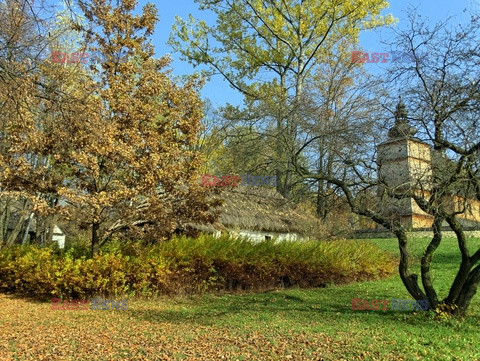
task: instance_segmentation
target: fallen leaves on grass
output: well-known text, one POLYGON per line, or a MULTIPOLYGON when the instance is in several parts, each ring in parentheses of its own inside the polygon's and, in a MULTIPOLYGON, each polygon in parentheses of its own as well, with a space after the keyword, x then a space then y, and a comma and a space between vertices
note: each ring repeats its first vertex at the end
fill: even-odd
MULTIPOLYGON (((146 304, 141 301, 129 302, 129 309, 121 311, 64 310, 52 310, 50 304, 33 302, 0 294, 0 360, 80 360, 84 361, 107 360, 283 360, 343 360, 342 353, 347 348, 354 349, 354 340, 350 345, 344 340, 337 340, 324 333, 287 332, 271 327, 260 330, 247 327, 242 329, 215 325, 201 325, 194 322, 182 322, 152 318, 150 315, 167 311, 168 304, 164 302, 146 304)), ((360 352, 358 357, 348 359, 366 359, 360 352)))

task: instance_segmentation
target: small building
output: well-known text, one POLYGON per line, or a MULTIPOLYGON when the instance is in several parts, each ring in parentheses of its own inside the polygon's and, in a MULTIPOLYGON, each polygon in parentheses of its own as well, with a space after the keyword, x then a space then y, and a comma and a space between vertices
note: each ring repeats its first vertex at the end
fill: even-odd
POLYGON ((63 232, 57 225, 54 225, 53 230, 52 242, 57 242, 60 249, 63 249, 65 246, 66 235, 63 232))
POLYGON ((195 225, 196 228, 203 232, 217 234, 227 233, 234 237, 243 237, 256 242, 269 239, 286 240, 300 240, 309 238, 309 231, 313 230, 315 225, 318 221, 315 217, 307 214, 296 207, 293 203, 288 201, 273 188, 261 187, 237 186, 239 187, 226 188, 219 195, 215 196, 223 200, 223 204, 218 208, 219 214, 218 221, 211 225, 195 225))
MULTIPOLYGON (((17 215, 10 216, 8 227, 5 232, 15 237, 12 243, 21 244, 25 244, 30 243, 34 241, 36 237, 37 227, 37 220, 32 212, 31 217, 26 218, 24 217, 22 218, 17 215)), ((66 235, 58 225, 54 224, 52 238, 52 242, 57 242, 59 248, 63 249, 65 247, 66 235)))

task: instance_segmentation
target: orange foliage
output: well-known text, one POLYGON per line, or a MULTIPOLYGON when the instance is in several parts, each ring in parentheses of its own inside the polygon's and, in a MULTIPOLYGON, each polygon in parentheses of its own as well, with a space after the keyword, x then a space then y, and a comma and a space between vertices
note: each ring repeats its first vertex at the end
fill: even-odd
POLYGON ((22 85, 11 98, 18 100, 10 103, 12 117, 6 127, 4 147, 0 160, 1 183, 3 190, 19 191, 31 197, 38 211, 54 211, 68 218, 75 213, 92 232, 92 247, 117 229, 143 230, 134 234, 156 240, 170 236, 175 230, 192 221, 207 222, 214 220, 205 197, 206 191, 197 183, 201 159, 194 147, 199 132, 203 106, 198 94, 202 81, 192 77, 180 86, 169 74, 169 57, 153 58, 153 49, 147 41, 157 20, 156 9, 148 4, 140 15, 132 15, 136 2, 123 0, 115 8, 106 1, 95 1, 81 5, 90 25, 94 25, 95 31, 88 32, 87 40, 92 50, 101 52, 109 60, 98 67, 92 64, 89 71, 74 71, 62 64, 45 62, 34 75, 22 78, 22 85), (42 193, 54 198, 55 202, 40 202, 42 193), (128 52, 129 62, 116 58, 116 54, 128 52), (45 96, 48 85, 51 91, 45 96), (111 228, 115 224, 123 227, 111 228), (39 89, 39 81, 44 87, 39 89))

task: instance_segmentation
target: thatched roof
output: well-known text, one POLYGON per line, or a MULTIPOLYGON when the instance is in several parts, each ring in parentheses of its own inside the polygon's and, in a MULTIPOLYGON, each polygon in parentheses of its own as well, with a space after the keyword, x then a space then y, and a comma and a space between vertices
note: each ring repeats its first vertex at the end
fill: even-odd
POLYGON ((240 229, 244 230, 283 233, 296 233, 303 234, 309 226, 316 222, 316 219, 297 209, 293 203, 289 202, 273 188, 249 186, 240 186, 238 187, 226 188, 219 195, 213 196, 223 200, 223 205, 219 207, 220 216, 218 222, 212 225, 212 227, 205 226, 197 227, 204 231, 232 229, 240 229))

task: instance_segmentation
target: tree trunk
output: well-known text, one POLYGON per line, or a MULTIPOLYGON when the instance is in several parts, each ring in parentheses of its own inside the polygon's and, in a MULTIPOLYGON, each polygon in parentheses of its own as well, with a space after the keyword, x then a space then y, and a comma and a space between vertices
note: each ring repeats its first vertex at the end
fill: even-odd
POLYGON ((6 240, 6 244, 9 246, 14 244, 17 239, 18 236, 21 232, 26 219, 25 217, 20 216, 18 220, 16 222, 14 227, 11 231, 6 240))
POLYGON ((10 208, 9 201, 7 200, 5 204, 4 213, 3 215, 2 213, 3 228, 2 236, 2 240, 5 244, 7 241, 9 228, 10 218, 11 213, 10 208))
MULTIPOLYGON (((284 120, 284 114, 286 106, 286 95, 281 93, 281 98, 277 107, 276 124, 277 129, 276 140, 276 169, 277 183, 276 188, 277 192, 285 196, 287 186, 287 182, 284 165, 285 159, 285 146, 284 141, 285 137, 284 120)), ((280 77, 280 89, 284 90, 286 85, 285 84, 285 78, 282 74, 280 77)))
POLYGON ((2 201, 2 211, 0 215, 0 245, 3 245, 6 239, 6 235, 8 227, 8 224, 6 224, 8 216, 8 203, 6 200, 4 204, 2 201))
POLYGON ((401 229, 398 229, 394 232, 397 237, 399 244, 400 255, 399 270, 400 276, 405 287, 415 300, 422 300, 426 298, 426 296, 420 288, 418 284, 418 274, 410 274, 409 269, 409 255, 407 245, 407 236, 405 230, 401 229))
POLYGON ((447 220, 450 226, 455 233, 457 237, 459 248, 462 255, 462 259, 459 270, 452 285, 448 296, 444 302, 451 304, 456 303, 457 300, 464 287, 469 285, 466 285, 471 270, 474 265, 471 261, 468 252, 466 248, 466 238, 461 225, 454 217, 447 217, 447 220))
POLYGON ((434 253, 440 244, 442 239, 441 227, 444 217, 436 216, 434 220, 433 229, 434 235, 425 252, 422 258, 421 263, 421 267, 422 283, 429 302, 430 308, 436 308, 438 305, 438 297, 434 289, 433 284, 431 278, 430 271, 431 261, 434 253))
POLYGON ((33 218, 34 214, 35 213, 31 212, 28 218, 27 224, 25 230, 22 240, 22 245, 25 245, 27 242, 27 240, 31 226, 31 225, 33 218))
POLYGON ((95 246, 98 242, 98 236, 99 224, 94 222, 95 223, 92 223, 91 245, 91 257, 93 258, 95 250, 95 246))
POLYGON ((316 212, 318 217, 325 221, 327 217, 328 213, 326 196, 325 181, 321 180, 320 179, 317 183, 317 199, 316 212))
POLYGON ((474 295, 476 294, 478 286, 480 282, 480 265, 478 265, 469 275, 455 303, 458 308, 454 310, 453 314, 456 316, 463 317, 467 310, 474 295))

